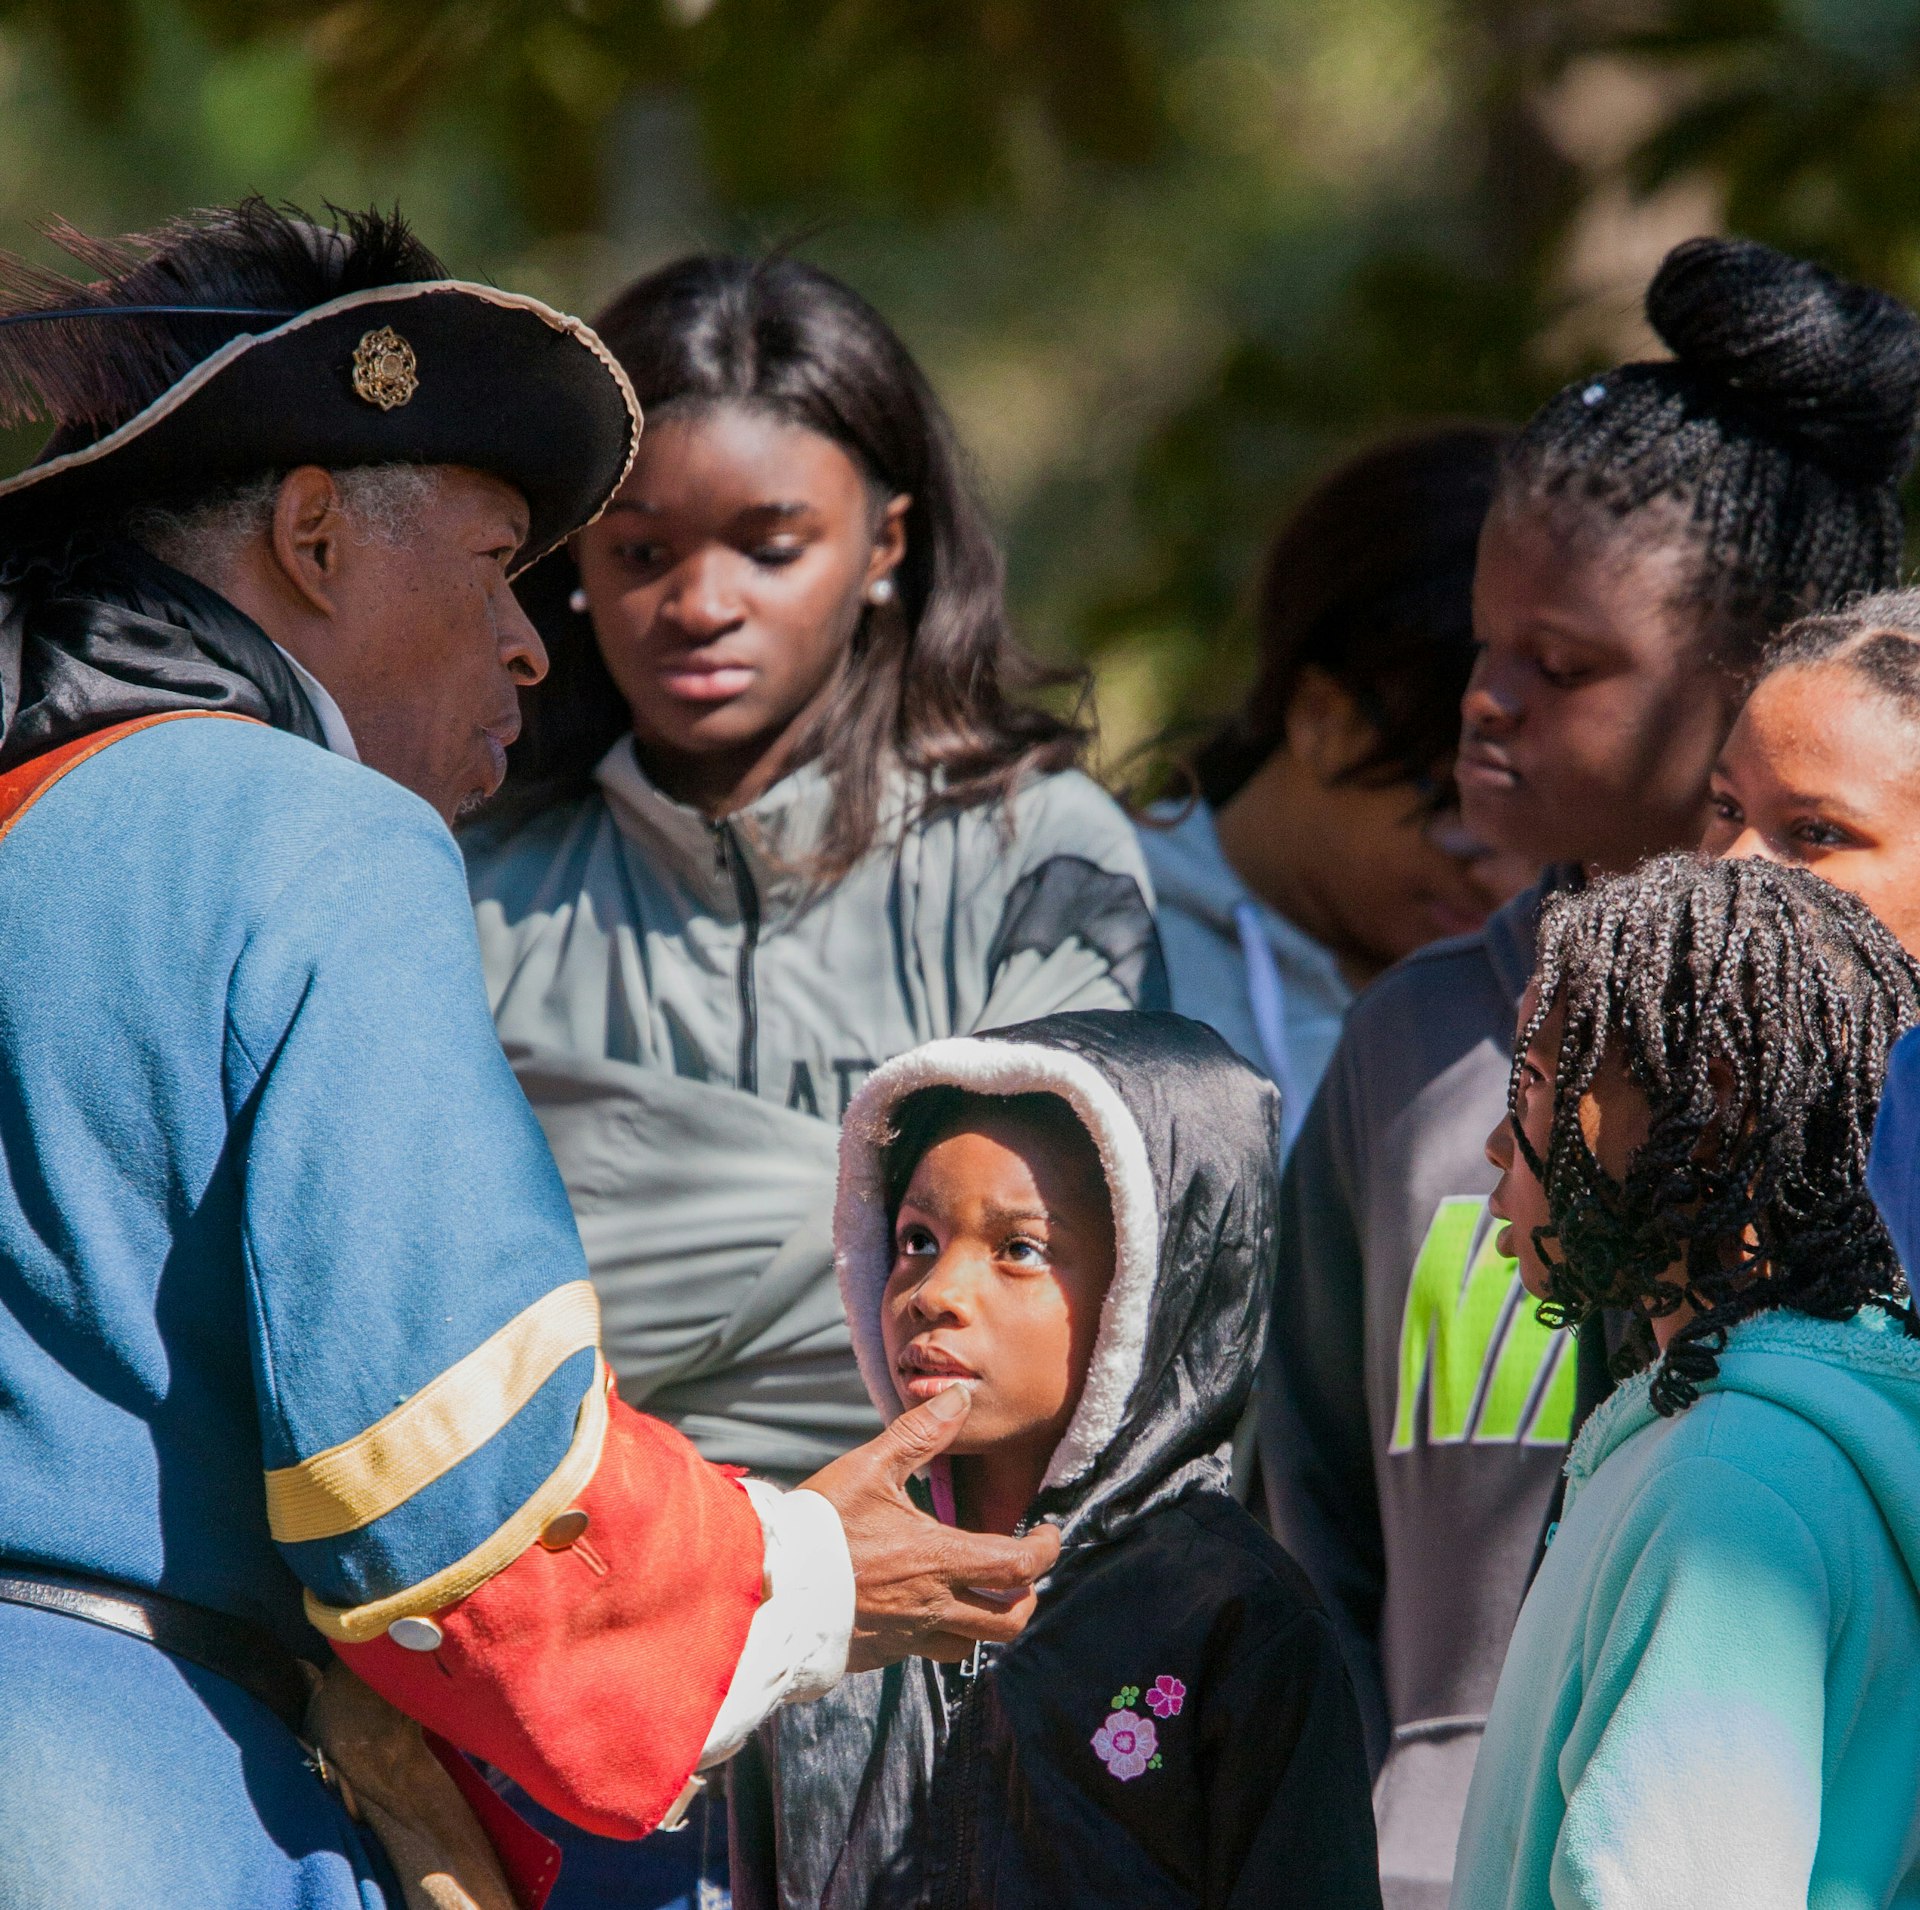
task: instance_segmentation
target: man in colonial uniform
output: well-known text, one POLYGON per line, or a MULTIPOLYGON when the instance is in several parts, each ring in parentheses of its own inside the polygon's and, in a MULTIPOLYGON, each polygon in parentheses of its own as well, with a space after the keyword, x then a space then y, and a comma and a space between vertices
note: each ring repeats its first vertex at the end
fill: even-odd
POLYGON ((590 1283, 560 1180, 492 1033, 451 819, 498 784, 520 684, 546 668, 508 579, 597 513, 623 477, 640 423, 623 375, 587 328, 529 299, 451 280, 396 219, 355 215, 331 230, 253 202, 110 246, 62 234, 92 280, 0 266, 0 405, 56 423, 40 461, 0 489, 0 1740, 0 1900, 11 1906, 398 1906, 392 1871, 303 1737, 310 1665, 342 1661, 396 1706, 594 1831, 650 1831, 775 1703, 823 1691, 845 1668, 1015 1633, 1053 1543, 949 1533, 911 1510, 899 1485, 957 1426, 958 1397, 925 1408, 794 1495, 740 1482, 610 1396, 590 1283))

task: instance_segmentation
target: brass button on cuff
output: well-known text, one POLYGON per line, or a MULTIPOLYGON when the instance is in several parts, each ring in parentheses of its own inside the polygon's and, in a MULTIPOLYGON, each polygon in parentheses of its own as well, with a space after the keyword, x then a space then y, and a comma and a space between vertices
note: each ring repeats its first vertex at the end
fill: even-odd
POLYGON ((576 1506, 561 1511, 548 1521, 538 1536, 538 1543, 545 1549, 552 1552, 562 1551, 571 1547, 584 1536, 591 1521, 587 1512, 576 1506))

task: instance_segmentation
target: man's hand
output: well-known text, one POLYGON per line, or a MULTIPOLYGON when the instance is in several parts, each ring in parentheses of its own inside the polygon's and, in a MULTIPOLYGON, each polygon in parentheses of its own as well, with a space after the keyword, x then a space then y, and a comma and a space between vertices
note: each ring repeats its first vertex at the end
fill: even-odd
POLYGON ((958 1384, 894 1421, 880 1436, 822 1469, 804 1485, 832 1502, 842 1522, 855 1574, 856 1610, 848 1670, 870 1670, 911 1655, 952 1661, 965 1657, 976 1641, 1008 1642, 1018 1635, 1034 1608, 1033 1582, 1051 1568, 1059 1553, 1058 1531, 1045 1525, 1018 1539, 954 1530, 920 1512, 905 1495, 905 1481, 956 1438, 972 1402, 968 1390, 958 1384))

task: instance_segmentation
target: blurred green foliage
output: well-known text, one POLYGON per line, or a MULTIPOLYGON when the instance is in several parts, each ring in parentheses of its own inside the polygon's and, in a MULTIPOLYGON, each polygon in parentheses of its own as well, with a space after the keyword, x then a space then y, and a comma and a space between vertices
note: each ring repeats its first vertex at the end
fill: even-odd
POLYGON ((96 229, 126 229, 252 188, 305 203, 398 199, 453 265, 589 310, 625 277, 693 246, 794 244, 874 297, 927 362, 975 448, 1007 537, 1017 609, 1041 648, 1094 661, 1111 746, 1230 699, 1246 659, 1246 581, 1276 516, 1324 461, 1365 435, 1444 414, 1516 417, 1586 365, 1645 348, 1636 293, 1667 243, 1721 222, 1920 293, 1920 0, 0 0, 0 241, 41 251, 32 222, 55 213, 96 229))
POLYGON ((1635 153, 1632 173, 1642 190, 1703 169, 1725 182, 1727 219, 1734 228, 1790 249, 1812 253, 1911 295, 1920 276, 1920 0, 1779 0, 1778 4, 1736 5, 1727 0, 1679 0, 1661 25, 1620 36, 1619 45, 1671 74, 1676 83, 1677 110, 1635 153))
POLYGON ((526 215, 543 229, 589 229, 601 219, 599 149, 611 118, 635 87, 682 87, 701 112, 715 186, 730 203, 784 206, 821 191, 852 193, 865 204, 932 212, 1007 184, 1005 126, 1026 110, 1065 148, 1097 160, 1135 161, 1152 152, 1162 127, 1150 20, 1111 0, 745 0, 243 0, 184 0, 173 18, 131 0, 8 0, 0 17, 36 32, 82 111, 98 125, 124 117, 182 27, 215 50, 298 44, 317 107, 345 138, 378 147, 427 134, 445 108, 482 122, 526 215))

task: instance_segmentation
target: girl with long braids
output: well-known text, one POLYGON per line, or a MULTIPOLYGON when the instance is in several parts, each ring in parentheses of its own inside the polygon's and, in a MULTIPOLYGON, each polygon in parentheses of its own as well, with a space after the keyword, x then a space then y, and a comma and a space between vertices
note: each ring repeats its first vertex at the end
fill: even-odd
POLYGON ((1565 1328, 1623 1308, 1634 1322, 1615 1366, 1631 1373, 1574 1442, 1565 1508, 1515 1631, 1468 1800, 1452 1900, 1455 1910, 1894 1904, 1920 1890, 1920 1691, 1912 1672, 1920 1650, 1920 1322, 1899 1257, 1868 1191, 1869 1144, 1893 1046, 1920 1017, 1920 968, 1860 900, 1797 867, 1674 856, 1548 903, 1512 1066, 1509 1114, 1488 1139, 1495 1217, 1543 1319, 1565 1328))
POLYGON ((1473 602, 1478 657, 1465 699, 1457 778, 1464 822, 1484 843, 1550 866, 1542 885, 1496 914, 1481 932, 1412 955, 1357 1001, 1288 1167, 1262 1400, 1261 1461, 1277 1537, 1302 1562, 1345 1637, 1374 1755, 1384 1893, 1390 1910, 1424 1910, 1444 1893, 1482 1726, 1575 1424, 1576 1366, 1599 1392, 1606 1353, 1599 1334, 1553 1335, 1538 1323, 1488 1219, 1483 1137, 1502 1105, 1514 1012, 1533 965, 1535 923, 1543 897, 1702 841, 1712 769, 1766 643, 1787 621, 1893 584, 1903 539, 1898 484, 1911 459, 1920 394, 1920 322, 1894 299, 1747 241, 1698 238, 1670 253, 1647 293, 1647 317, 1674 355, 1579 381, 1548 402, 1510 446, 1480 541, 1473 602))

